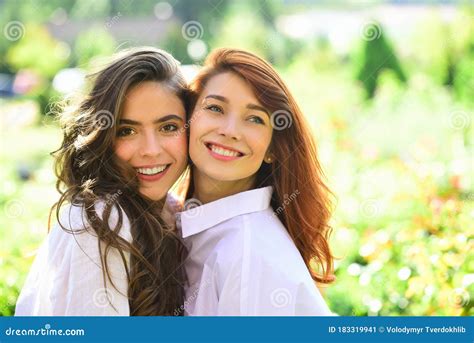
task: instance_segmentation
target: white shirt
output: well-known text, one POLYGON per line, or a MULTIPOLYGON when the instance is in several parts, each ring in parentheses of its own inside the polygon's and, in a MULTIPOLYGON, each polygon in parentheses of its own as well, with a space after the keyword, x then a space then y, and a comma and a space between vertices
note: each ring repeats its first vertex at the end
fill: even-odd
MULTIPOLYGON (((118 291, 113 287, 107 277, 105 277, 106 286, 104 288, 104 280, 98 245, 99 241, 96 235, 91 230, 80 232, 86 223, 85 214, 83 207, 75 206, 67 206, 62 211, 60 217, 61 224, 75 233, 65 232, 57 223, 48 235, 40 248, 27 278, 16 305, 15 316, 128 316, 130 312, 127 295, 128 283, 124 264, 117 249, 111 248, 107 256, 107 261, 112 280, 118 291)), ((123 225, 118 235, 131 242, 130 223, 123 210, 123 225)), ((114 227, 118 219, 118 210, 112 209, 109 222, 110 227, 114 227)), ((98 215, 102 216, 104 203, 98 203, 95 208, 98 215)), ((129 254, 125 253, 127 264, 129 263, 129 254)), ((101 242, 103 254, 105 244, 101 242)))
POLYGON ((334 315, 328 308, 312 278, 299 252, 287 231, 274 213, 270 205, 273 187, 266 187, 236 194, 180 213, 178 222, 189 253, 185 266, 189 282, 184 309, 186 315, 222 316, 297 316, 334 315))

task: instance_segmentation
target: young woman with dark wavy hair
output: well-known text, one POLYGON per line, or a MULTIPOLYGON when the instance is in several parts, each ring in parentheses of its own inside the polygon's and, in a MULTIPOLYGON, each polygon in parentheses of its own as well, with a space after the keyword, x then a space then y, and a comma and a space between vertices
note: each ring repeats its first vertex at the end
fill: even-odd
POLYGON ((193 175, 185 211, 180 214, 180 226, 189 254, 185 264, 189 282, 183 307, 187 315, 332 315, 317 288, 317 283, 329 283, 333 281, 333 259, 328 242, 331 229, 328 223, 332 212, 331 193, 324 181, 324 175, 317 156, 317 149, 308 125, 291 93, 277 73, 267 62, 249 52, 232 49, 217 49, 209 55, 203 68, 190 86, 192 92, 189 147, 193 175))
POLYGON ((140 48, 122 52, 106 67, 94 75, 93 87, 77 108, 62 113, 60 122, 65 134, 61 147, 54 152, 57 187, 61 194, 60 200, 53 208, 57 221, 38 253, 16 306, 16 315, 173 315, 183 302, 185 276, 181 266, 185 250, 173 227, 162 220, 163 203, 168 191, 183 172, 187 165, 186 111, 185 101, 186 83, 174 58, 166 52, 152 48, 140 48))

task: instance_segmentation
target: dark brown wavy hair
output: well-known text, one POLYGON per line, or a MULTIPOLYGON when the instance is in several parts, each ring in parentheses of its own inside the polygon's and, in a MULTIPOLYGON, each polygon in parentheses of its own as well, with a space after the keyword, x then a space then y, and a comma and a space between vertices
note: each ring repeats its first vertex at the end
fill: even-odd
POLYGON ((190 85, 191 95, 190 110, 193 111, 199 96, 208 82, 213 76, 225 72, 232 72, 247 81, 260 103, 272 114, 271 119, 274 130, 270 150, 274 160, 272 164, 263 163, 257 173, 255 188, 273 186, 274 191, 271 203, 275 213, 287 229, 295 244, 299 250, 314 280, 321 283, 330 283, 335 280, 332 254, 328 241, 332 228, 328 225, 333 209, 333 194, 324 181, 325 177, 318 158, 316 144, 308 125, 299 107, 284 82, 270 64, 250 52, 234 49, 221 48, 215 50, 207 57, 204 67, 190 85))
POLYGON ((176 60, 166 52, 152 48, 138 48, 124 51, 115 56, 112 62, 100 71, 91 75, 92 87, 80 104, 60 113, 60 124, 63 131, 63 140, 60 148, 52 153, 55 159, 56 186, 61 195, 60 200, 52 207, 50 217, 56 207, 56 217, 63 230, 73 233, 60 223, 60 211, 64 204, 83 206, 86 219, 83 230, 92 229, 99 239, 99 248, 105 285, 107 279, 115 287, 109 273, 107 262, 108 252, 113 248, 117 249, 125 266, 128 282, 128 296, 131 315, 174 315, 177 309, 183 304, 185 275, 182 265, 185 255, 185 250, 173 227, 168 227, 160 216, 164 201, 153 201, 138 193, 139 182, 133 168, 116 157, 114 150, 117 127, 127 91, 141 82, 154 81, 170 88, 186 104, 187 87, 176 60), (131 223, 132 243, 118 235, 124 220, 122 209, 131 223), (116 225, 108 222, 113 209, 118 211, 118 221, 116 225), (104 204, 103 213, 98 214, 95 207, 99 202, 104 204), (130 253, 130 264, 126 259, 126 253, 130 253))

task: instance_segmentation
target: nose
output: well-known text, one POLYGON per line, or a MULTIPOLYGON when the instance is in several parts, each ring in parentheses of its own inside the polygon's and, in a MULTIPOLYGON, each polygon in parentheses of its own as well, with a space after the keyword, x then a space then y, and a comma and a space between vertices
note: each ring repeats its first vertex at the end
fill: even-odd
POLYGON ((218 134, 233 140, 241 140, 241 137, 242 138, 240 129, 237 116, 231 115, 227 115, 223 120, 218 130, 218 134))
POLYGON ((141 143, 140 155, 144 157, 146 156, 150 157, 154 157, 158 155, 162 152, 162 148, 159 140, 157 137, 155 132, 145 132, 143 139, 141 143))

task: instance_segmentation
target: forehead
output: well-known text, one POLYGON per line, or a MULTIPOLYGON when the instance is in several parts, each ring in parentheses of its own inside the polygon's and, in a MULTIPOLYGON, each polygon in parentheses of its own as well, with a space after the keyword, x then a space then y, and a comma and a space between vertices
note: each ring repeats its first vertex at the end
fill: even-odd
POLYGON ((184 108, 181 100, 172 90, 158 82, 146 81, 133 86, 126 94, 123 105, 123 118, 137 114, 144 116, 156 114, 165 114, 173 113, 178 114, 182 112, 184 108))
POLYGON ((174 94, 170 89, 159 82, 151 81, 144 81, 146 82, 141 82, 133 86, 127 90, 125 100, 131 102, 135 100, 153 99, 157 97, 167 97, 174 94))
POLYGON ((223 96, 231 100, 251 102, 256 104, 260 104, 250 84, 240 76, 231 72, 224 72, 211 77, 203 90, 202 95, 204 97, 211 94, 223 96))

